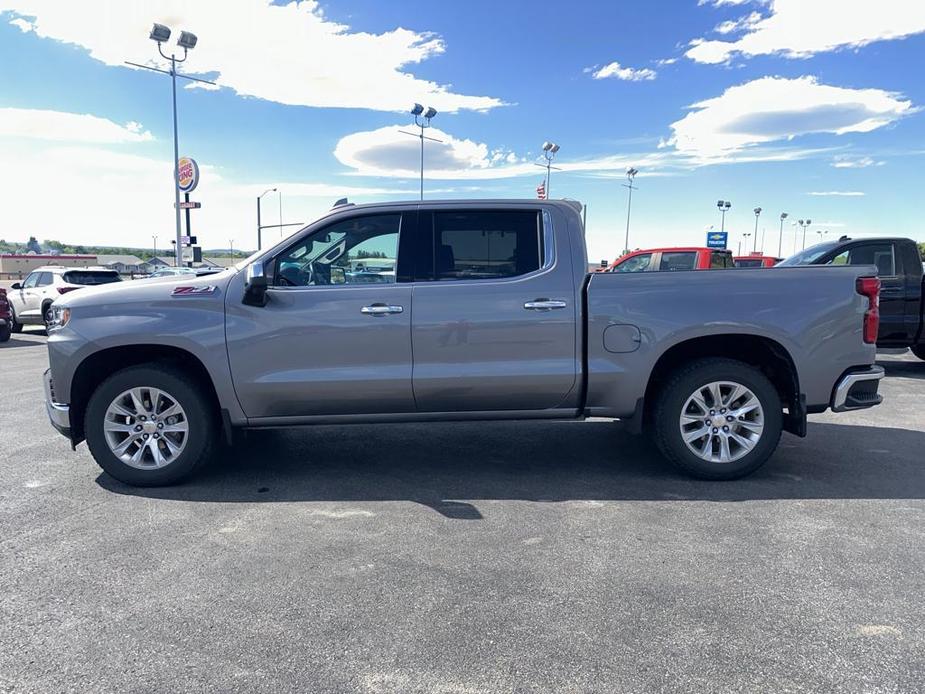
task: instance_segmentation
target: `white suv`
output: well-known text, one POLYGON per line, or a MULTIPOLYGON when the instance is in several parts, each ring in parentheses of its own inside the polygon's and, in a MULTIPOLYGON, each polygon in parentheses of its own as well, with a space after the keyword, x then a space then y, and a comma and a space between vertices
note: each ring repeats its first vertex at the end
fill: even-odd
POLYGON ((53 301, 61 295, 70 291, 90 286, 120 281, 120 275, 115 271, 104 268, 77 268, 58 266, 47 266, 38 268, 29 274, 23 282, 14 283, 6 293, 11 308, 12 316, 11 324, 12 332, 20 332, 24 324, 44 325, 46 315, 53 301))

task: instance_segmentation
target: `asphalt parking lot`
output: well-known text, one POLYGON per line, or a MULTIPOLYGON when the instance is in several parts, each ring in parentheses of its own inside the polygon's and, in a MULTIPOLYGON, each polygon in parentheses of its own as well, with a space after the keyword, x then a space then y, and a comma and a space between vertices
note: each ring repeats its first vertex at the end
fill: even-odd
POLYGON ((43 332, 31 328, 0 349, 0 691, 77 691, 468 692, 807 691, 908 692, 925 690, 925 364, 910 356, 883 355, 885 404, 865 413, 813 416, 807 440, 786 436, 773 460, 750 479, 725 483, 698 482, 677 475, 648 446, 608 422, 352 426, 254 433, 186 485, 150 491, 128 488, 101 473, 83 445, 75 452, 45 421, 40 376, 47 364, 43 332))

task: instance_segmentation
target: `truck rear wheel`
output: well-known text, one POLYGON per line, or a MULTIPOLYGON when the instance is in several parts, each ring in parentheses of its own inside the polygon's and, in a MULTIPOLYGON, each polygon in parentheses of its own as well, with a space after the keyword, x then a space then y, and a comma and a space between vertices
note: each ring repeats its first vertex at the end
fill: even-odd
POLYGON ((159 486, 173 484, 188 476, 208 458, 215 436, 215 418, 211 402, 197 390, 195 382, 180 371, 166 365, 153 367, 143 366, 126 368, 109 377, 96 390, 91 397, 85 413, 85 436, 91 453, 100 467, 117 480, 133 486, 159 486))
POLYGON ((782 408, 780 398, 774 386, 761 371, 745 363, 725 358, 697 360, 673 375, 658 394, 653 412, 653 432, 656 445, 666 458, 687 473, 704 479, 725 480, 740 478, 753 472, 766 462, 777 447, 782 428, 782 408))
POLYGON ((10 322, 10 328, 12 333, 21 333, 23 328, 22 323, 18 322, 15 311, 11 302, 10 307, 10 311, 11 315, 10 322))
POLYGON ((925 360, 925 344, 920 345, 916 345, 911 347, 912 353, 921 360, 925 360))

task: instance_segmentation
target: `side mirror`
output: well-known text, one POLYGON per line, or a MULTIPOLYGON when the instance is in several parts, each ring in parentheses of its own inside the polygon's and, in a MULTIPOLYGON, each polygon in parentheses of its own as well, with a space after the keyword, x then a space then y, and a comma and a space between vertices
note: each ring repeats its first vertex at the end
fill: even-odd
POLYGON ((246 272, 246 279, 244 296, 242 302, 247 305, 262 307, 266 305, 268 300, 267 293, 268 282, 264 272, 263 262, 257 261, 248 266, 246 272))
POLYGON ((17 290, 22 289, 22 284, 19 282, 15 282, 17 283, 13 283, 10 287, 10 289, 17 290))

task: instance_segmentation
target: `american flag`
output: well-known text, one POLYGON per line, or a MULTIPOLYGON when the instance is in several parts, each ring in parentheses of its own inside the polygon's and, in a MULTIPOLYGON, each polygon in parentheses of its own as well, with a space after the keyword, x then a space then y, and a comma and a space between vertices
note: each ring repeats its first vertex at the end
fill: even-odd
POLYGON ((539 185, 536 188, 537 199, 546 200, 546 194, 545 181, 541 181, 539 185))

